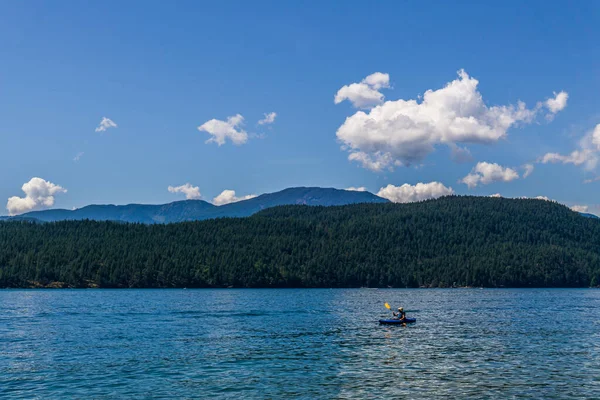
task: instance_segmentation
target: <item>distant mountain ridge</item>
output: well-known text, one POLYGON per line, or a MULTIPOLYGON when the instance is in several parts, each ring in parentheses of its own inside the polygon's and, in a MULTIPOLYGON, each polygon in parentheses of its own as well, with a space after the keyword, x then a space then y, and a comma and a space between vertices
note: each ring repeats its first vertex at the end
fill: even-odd
POLYGON ((203 200, 187 200, 158 205, 133 204, 125 205, 89 205, 76 210, 55 209, 30 212, 14 217, 0 219, 33 219, 44 222, 49 222, 65 220, 78 220, 115 221, 150 224, 159 223, 169 223, 210 219, 224 217, 247 217, 267 208, 282 205, 336 206, 363 203, 388 203, 388 200, 377 196, 369 192, 350 191, 331 188, 307 187, 287 188, 279 192, 264 194, 254 198, 220 206, 216 206, 203 200))

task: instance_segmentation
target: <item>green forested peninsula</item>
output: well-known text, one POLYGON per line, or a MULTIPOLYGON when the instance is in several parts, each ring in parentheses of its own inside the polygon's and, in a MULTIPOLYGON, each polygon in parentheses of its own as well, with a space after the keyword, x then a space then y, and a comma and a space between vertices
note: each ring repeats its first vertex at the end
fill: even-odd
POLYGON ((472 197, 447 197, 435 200, 409 204, 360 204, 336 207, 286 206, 272 208, 246 218, 231 218, 161 225, 128 224, 115 222, 69 221, 46 223, 18 222, 0 222, 0 287, 362 287, 438 287, 461 286, 512 287, 595 287, 600 281, 600 220, 584 217, 559 204, 546 201, 472 197))

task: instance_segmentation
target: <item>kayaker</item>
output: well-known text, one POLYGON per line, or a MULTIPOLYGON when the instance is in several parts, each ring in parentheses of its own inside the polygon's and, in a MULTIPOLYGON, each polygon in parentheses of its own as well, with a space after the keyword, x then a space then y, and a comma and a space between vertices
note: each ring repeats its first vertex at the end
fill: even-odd
POLYGON ((403 309, 403 307, 399 307, 398 309, 398 313, 394 312, 393 315, 397 317, 398 317, 398 319, 402 321, 406 319, 406 314, 403 309))

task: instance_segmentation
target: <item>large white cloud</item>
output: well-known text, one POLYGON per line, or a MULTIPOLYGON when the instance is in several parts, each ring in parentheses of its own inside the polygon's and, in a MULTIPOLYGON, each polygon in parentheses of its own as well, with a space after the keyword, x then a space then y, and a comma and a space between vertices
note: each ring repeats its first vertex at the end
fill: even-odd
POLYGON ((96 126, 95 132, 103 132, 111 128, 117 128, 117 124, 109 118, 103 117, 97 128, 96 126))
MULTIPOLYGON (((494 143, 506 136, 508 129, 520 123, 531 123, 543 105, 540 101, 533 109, 528 109, 524 103, 519 101, 516 105, 494 106, 488 107, 477 89, 478 81, 467 74, 464 70, 460 70, 457 78, 440 89, 426 91, 421 102, 413 99, 405 100, 385 101, 374 85, 369 85, 366 79, 360 83, 342 87, 336 96, 336 103, 348 99, 360 107, 375 106, 368 111, 359 111, 347 118, 337 131, 336 136, 343 144, 342 148, 350 151, 349 159, 360 163, 365 167, 375 171, 399 165, 408 165, 422 160, 438 145, 450 146, 456 154, 457 144, 494 143)), ((467 149, 460 146, 459 155, 468 156, 467 149)), ((389 81, 389 77, 385 80, 381 79, 380 85, 389 81)))
POLYGON ((432 199, 453 194, 454 190, 450 187, 446 187, 441 182, 431 182, 429 183, 417 183, 416 185, 404 184, 400 186, 395 186, 390 184, 385 187, 380 189, 377 196, 387 199, 395 203, 408 203, 432 199))
POLYGON ((22 189, 25 194, 25 197, 14 196, 9 198, 6 207, 10 215, 14 215, 42 208, 50 207, 54 205, 55 200, 54 196, 61 193, 65 193, 68 191, 60 186, 38 177, 34 177, 28 182, 22 185, 22 189))
POLYGON ((383 103, 384 95, 378 90, 385 88, 389 88, 389 75, 384 73, 377 72, 368 76, 359 83, 353 83, 349 85, 346 85, 339 89, 334 98, 334 103, 338 104, 348 99, 356 108, 369 108, 372 106, 383 103))
POLYGON ((236 196, 236 192, 233 190, 225 190, 214 198, 212 203, 218 206, 231 203, 249 199, 257 197, 257 195, 253 194, 248 195, 239 197, 236 196))
POLYGON ((568 154, 552 153, 547 153, 538 161, 545 164, 550 163, 572 164, 578 166, 583 165, 586 170, 591 170, 595 169, 599 161, 600 143, 600 124, 597 124, 594 129, 586 134, 579 142, 579 149, 575 150, 568 154))
POLYGON ((265 118, 262 119, 258 121, 258 124, 261 125, 266 125, 274 123, 275 120, 277 116, 277 113, 275 112, 271 112, 269 113, 265 113, 265 118))
POLYGON ((485 185, 495 182, 508 182, 519 178, 519 174, 514 169, 500 166, 498 163, 479 162, 468 175, 463 178, 460 182, 467 184, 470 189, 481 184, 485 185))
POLYGON ((185 194, 187 200, 194 199, 199 199, 202 197, 198 186, 193 186, 189 183, 185 184, 180 186, 173 187, 175 186, 168 186, 168 191, 172 193, 181 193, 185 194))
POLYGON ((244 121, 244 117, 238 113, 236 115, 228 117, 226 121, 212 119, 206 122, 197 128, 200 131, 206 132, 212 136, 206 143, 214 142, 219 146, 225 144, 227 138, 235 145, 241 145, 247 142, 248 138, 248 133, 240 127, 244 121))

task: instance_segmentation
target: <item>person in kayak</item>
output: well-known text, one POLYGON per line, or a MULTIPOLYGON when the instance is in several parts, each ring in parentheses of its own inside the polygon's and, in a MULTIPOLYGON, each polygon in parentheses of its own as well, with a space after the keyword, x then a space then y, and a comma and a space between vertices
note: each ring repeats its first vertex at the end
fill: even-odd
POLYGON ((393 314, 396 318, 397 316, 399 320, 404 321, 406 318, 406 314, 403 309, 403 307, 400 307, 399 306, 397 314, 395 311, 393 314))

